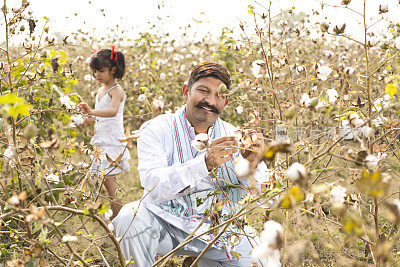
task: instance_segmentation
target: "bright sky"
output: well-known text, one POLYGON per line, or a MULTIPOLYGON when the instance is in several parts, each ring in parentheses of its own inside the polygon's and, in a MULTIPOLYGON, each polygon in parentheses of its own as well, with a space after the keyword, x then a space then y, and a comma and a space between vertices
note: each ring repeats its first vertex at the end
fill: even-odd
MULTIPOLYGON (((148 32, 152 25, 156 24, 158 28, 178 38, 186 26, 191 25, 192 31, 188 31, 188 39, 197 40, 209 30, 214 36, 218 36, 223 26, 237 27, 240 21, 251 21, 252 17, 247 12, 249 3, 262 12, 266 12, 259 3, 267 6, 269 2, 265 0, 256 2, 252 0, 118 0, 29 0, 34 15, 39 19, 46 15, 50 20, 50 31, 66 33, 74 32, 80 29, 100 37, 111 28, 119 24, 119 29, 123 29, 128 32, 127 36, 135 38, 138 32, 148 32)), ((341 8, 326 7, 319 17, 315 16, 312 18, 321 22, 326 15, 327 21, 338 22, 342 21, 347 23, 346 31, 356 35, 360 35, 360 29, 355 19, 357 15, 341 8)), ((313 9, 320 9, 320 1, 314 0, 272 0, 272 14, 277 14, 279 10, 295 6, 296 10, 311 13, 313 9)), ((380 3, 387 2, 389 7, 389 12, 383 15, 399 22, 400 7, 397 0, 380 1, 376 0, 367 0, 367 14, 377 20, 383 16, 378 14, 378 7, 380 3)), ((363 0, 353 0, 349 6, 361 12, 363 0)), ((7 0, 8 7, 19 7, 22 0, 7 0)), ((323 2, 340 6, 341 0, 326 0, 323 2)), ((377 23, 376 29, 384 28, 382 23, 377 23)))

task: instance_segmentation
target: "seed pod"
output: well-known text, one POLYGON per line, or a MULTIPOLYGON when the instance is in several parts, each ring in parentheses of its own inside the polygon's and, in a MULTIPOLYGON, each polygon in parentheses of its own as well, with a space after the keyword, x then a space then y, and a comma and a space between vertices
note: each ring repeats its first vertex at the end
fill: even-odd
POLYGON ((285 118, 291 119, 295 116, 297 112, 296 107, 297 106, 291 106, 286 112, 285 116, 287 117, 285 118))
POLYGON ((329 28, 329 25, 327 23, 323 22, 320 24, 321 32, 327 32, 329 28))
POLYGON ((31 123, 29 123, 24 129, 23 135, 25 139, 29 140, 34 137, 37 133, 37 126, 35 124, 31 123))
POLYGON ((313 97, 310 101, 310 106, 314 108, 318 105, 319 102, 319 98, 317 97, 313 97))
POLYGON ((223 83, 222 84, 221 83, 219 87, 220 93, 225 94, 228 92, 227 86, 223 83))

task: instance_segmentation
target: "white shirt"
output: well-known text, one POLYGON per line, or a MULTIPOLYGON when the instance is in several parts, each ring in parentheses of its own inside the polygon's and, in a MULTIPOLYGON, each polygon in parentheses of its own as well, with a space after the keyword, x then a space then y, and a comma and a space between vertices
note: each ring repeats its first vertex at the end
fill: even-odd
MULTIPOLYGON (((168 201, 195 191, 209 190, 213 190, 211 178, 205 164, 205 152, 201 153, 192 149, 192 153, 196 153, 194 158, 182 164, 173 162, 172 157, 174 142, 172 131, 173 127, 174 114, 165 114, 157 117, 144 124, 141 128, 140 135, 138 142, 138 169, 142 186, 144 187, 143 203, 147 208, 167 222, 188 233, 192 233, 204 217, 202 216, 195 216, 189 217, 177 216, 164 210, 154 203, 168 201)), ((269 175, 269 171, 264 162, 261 162, 254 173, 259 189, 261 183, 265 183, 269 175)), ((209 208, 211 204, 212 198, 208 197, 204 202, 196 208, 197 214, 203 214, 205 210, 209 208)), ((228 123, 224 122, 224 126, 228 129, 228 135, 234 136, 235 127, 228 123)), ((190 137, 194 138, 195 134, 194 129, 185 118, 189 127, 190 137)), ((209 228, 209 224, 205 223, 196 233, 205 231, 209 228)), ((243 183, 247 184, 247 178, 240 178, 243 183)), ((209 128, 209 136, 213 129, 213 126, 209 128)), ((239 152, 234 155, 239 157, 239 152)))

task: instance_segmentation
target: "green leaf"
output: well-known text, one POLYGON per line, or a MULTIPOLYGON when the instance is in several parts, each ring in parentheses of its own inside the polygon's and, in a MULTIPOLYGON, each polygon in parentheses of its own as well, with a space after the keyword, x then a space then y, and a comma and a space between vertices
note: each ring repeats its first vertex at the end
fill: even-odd
POLYGON ((293 207, 299 203, 304 200, 304 194, 299 186, 295 186, 289 189, 287 194, 281 201, 280 206, 284 209, 288 209, 292 207, 293 207))
POLYGON ((32 259, 34 258, 31 258, 31 260, 25 264, 25 267, 33 267, 37 266, 36 262, 32 259))
POLYGON ((62 50, 60 50, 59 49, 58 54, 60 54, 61 58, 63 59, 67 58, 67 54, 62 50))
POLYGON ((7 112, 10 115, 15 118, 20 114, 24 116, 29 116, 30 113, 29 110, 30 109, 33 107, 32 105, 23 103, 24 104, 19 103, 14 106, 10 106, 7 112))
POLYGON ((99 214, 103 214, 108 211, 108 209, 105 205, 101 205, 101 206, 98 210, 98 212, 99 214))
POLYGON ((48 230, 49 229, 45 228, 40 232, 39 237, 39 241, 42 242, 46 243, 47 238, 48 230))
POLYGON ((18 97, 14 94, 9 94, 1 96, 0 97, 0 104, 11 104, 25 102, 25 99, 18 97))
POLYGON ((389 97, 392 98, 393 98, 394 95, 397 94, 397 89, 398 85, 395 83, 390 83, 386 85, 385 89, 385 93, 391 96, 389 97))
POLYGON ((223 206, 223 203, 221 202, 219 202, 215 204, 215 211, 217 211, 217 212, 222 210, 223 206))
POLYGON ((348 235, 353 236, 353 235, 358 236, 362 234, 363 233, 362 226, 362 219, 354 214, 345 214, 347 215, 343 217, 342 221, 343 227, 342 226, 342 231, 348 235))
POLYGON ((374 172, 371 174, 365 169, 363 169, 362 172, 361 178, 359 178, 356 182, 356 184, 360 191, 361 191, 370 195, 374 197, 383 197, 388 187, 388 182, 383 180, 381 175, 378 171, 374 172))

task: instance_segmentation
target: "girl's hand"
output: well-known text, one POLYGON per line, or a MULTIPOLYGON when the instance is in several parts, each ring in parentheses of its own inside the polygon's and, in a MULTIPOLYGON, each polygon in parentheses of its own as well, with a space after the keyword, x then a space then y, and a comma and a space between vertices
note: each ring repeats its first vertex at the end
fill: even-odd
POLYGON ((86 114, 91 115, 92 114, 92 110, 87 103, 83 102, 82 102, 78 104, 78 108, 82 111, 83 114, 86 114))
POLYGON ((96 118, 90 117, 83 117, 84 121, 84 125, 87 124, 94 123, 95 119, 96 118))

